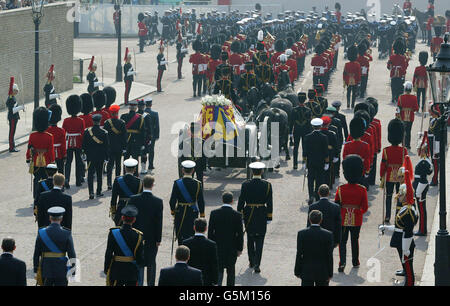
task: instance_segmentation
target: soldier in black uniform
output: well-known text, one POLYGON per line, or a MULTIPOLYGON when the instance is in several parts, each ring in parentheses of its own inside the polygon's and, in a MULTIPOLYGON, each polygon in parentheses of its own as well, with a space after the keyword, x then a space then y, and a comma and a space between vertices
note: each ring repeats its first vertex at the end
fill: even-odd
POLYGON ((247 242, 249 262, 249 267, 254 269, 255 273, 261 273, 260 267, 264 242, 267 226, 272 220, 273 205, 272 190, 272 186, 270 182, 262 179, 262 173, 266 165, 260 162, 256 162, 249 165, 252 170, 253 178, 244 182, 241 187, 241 191, 238 202, 237 211, 242 212, 245 226, 245 231, 247 234, 247 242))
POLYGON ((302 144, 303 152, 303 163, 306 163, 308 182, 309 199, 308 204, 310 205, 315 201, 319 200, 318 190, 319 186, 325 182, 324 171, 327 171, 329 167, 328 142, 328 137, 320 131, 324 120, 317 118, 310 121, 313 128, 313 131, 305 137, 302 144))
POLYGON ((247 92, 253 87, 259 88, 259 85, 258 80, 254 72, 254 64, 251 62, 246 62, 245 67, 246 73, 241 74, 238 86, 238 89, 239 97, 246 100, 247 92))
POLYGON ((274 74, 270 60, 266 52, 261 52, 259 55, 258 60, 259 60, 255 70, 258 79, 260 83, 273 83, 274 81, 274 74))
POLYGON ((121 217, 121 211, 127 204, 131 196, 138 194, 142 191, 142 184, 141 179, 133 175, 135 173, 138 161, 132 158, 126 159, 123 164, 124 166, 124 175, 117 177, 114 181, 112 188, 112 193, 110 209, 110 216, 117 226, 120 225, 121 217))
POLYGON ((53 175, 57 173, 58 169, 57 170, 57 165, 53 163, 47 165, 45 170, 47 177, 48 178, 40 180, 38 184, 36 186, 36 190, 33 208, 35 218, 36 216, 36 222, 37 220, 37 204, 39 200, 39 196, 44 192, 49 191, 53 189, 53 175))
POLYGON ((144 145, 142 146, 140 154, 141 160, 141 169, 140 174, 145 174, 149 173, 146 167, 147 159, 148 148, 151 135, 151 120, 149 114, 150 113, 145 112, 146 104, 146 100, 140 99, 142 100, 138 100, 138 109, 137 113, 141 115, 144 119, 144 125, 145 133, 146 137, 144 141, 144 145))
POLYGON ((328 140, 328 150, 329 168, 325 170, 324 177, 324 182, 328 185, 331 190, 334 182, 334 165, 338 162, 339 158, 338 151, 337 137, 335 133, 329 129, 331 122, 331 118, 327 116, 322 116, 323 125, 322 123, 321 133, 327 136, 328 140))
POLYGON ((112 190, 112 170, 115 165, 115 171, 116 177, 120 176, 121 170, 121 165, 122 155, 126 148, 127 142, 127 133, 124 121, 118 118, 118 114, 120 109, 120 105, 110 105, 109 111, 112 117, 105 121, 104 128, 108 133, 109 137, 109 158, 107 166, 107 182, 108 190, 112 190))
POLYGON ((218 80, 215 84, 213 94, 217 95, 219 93, 223 95, 228 99, 235 101, 235 95, 231 79, 231 71, 230 66, 223 66, 221 69, 221 79, 218 80))
MULTIPOLYGON (((137 160, 141 154, 141 150, 145 143, 146 135, 145 124, 144 117, 137 113, 137 109, 138 101, 129 101, 129 113, 124 114, 119 118, 125 122, 125 126, 127 130, 127 144, 126 151, 124 155, 124 159, 128 159, 130 156, 137 160)), ((136 167, 135 175, 138 176, 138 167, 136 167)))
POLYGON ((121 210, 123 226, 111 228, 109 232, 104 264, 104 272, 106 275, 106 282, 107 286, 137 286, 138 276, 138 266, 142 264, 144 259, 143 248, 143 233, 133 227, 138 212, 135 206, 130 205, 125 207, 121 210))
POLYGON ((308 100, 305 104, 305 106, 311 110, 313 119, 314 118, 321 118, 324 110, 322 107, 322 106, 316 99, 316 91, 313 89, 309 89, 308 92, 307 97, 308 95, 308 100))
POLYGON ((334 101, 332 104, 332 105, 336 110, 334 117, 340 120, 343 129, 343 133, 344 141, 346 141, 348 137, 348 126, 347 124, 345 115, 339 112, 341 106, 341 102, 339 101, 334 101))
POLYGON ((104 86, 104 84, 98 81, 98 79, 96 75, 97 65, 94 61, 94 56, 92 56, 90 63, 88 68, 89 72, 86 78, 87 79, 89 84, 87 89, 88 93, 92 95, 97 91, 99 90, 99 86, 104 86))
POLYGON ((61 207, 55 206, 48 209, 51 224, 49 226, 39 229, 35 244, 33 259, 34 272, 36 275, 37 284, 47 286, 67 286, 68 282, 67 275, 67 264, 68 258, 72 259, 76 258, 71 231, 64 228, 60 225, 62 221, 65 210, 61 207))
POLYGON ((333 166, 334 168, 334 177, 339 177, 341 158, 340 158, 342 150, 343 143, 345 142, 344 136, 343 134, 344 130, 340 119, 336 116, 337 112, 336 108, 332 106, 329 106, 326 110, 324 114, 326 116, 327 116, 331 118, 331 122, 328 129, 336 134, 337 142, 337 148, 336 146, 337 154, 337 159, 333 166))
POLYGON ((109 141, 108 132, 101 128, 100 129, 100 124, 102 117, 99 113, 92 116, 94 126, 85 130, 83 140, 82 148, 87 157, 88 167, 88 179, 89 199, 94 199, 94 188, 93 183, 95 174, 97 178, 97 188, 96 193, 97 197, 101 197, 105 194, 102 193, 103 169, 104 164, 109 158, 108 154, 109 146, 109 141))
POLYGON ((47 74, 47 81, 43 88, 45 99, 45 105, 48 109, 52 105, 57 103, 56 99, 60 97, 60 95, 55 93, 55 89, 52 83, 52 82, 55 78, 55 76, 54 65, 52 64, 47 74))
POLYGON ((184 240, 194 235, 193 225, 196 218, 200 215, 201 219, 205 217, 205 204, 203 194, 203 186, 201 182, 192 177, 196 163, 190 160, 181 162, 183 177, 175 181, 174 182, 169 203, 170 204, 171 214, 174 218, 174 236, 178 241, 178 245, 181 245, 184 240))
POLYGON ((18 86, 14 82, 14 77, 10 77, 10 83, 9 88, 8 97, 6 101, 6 106, 8 109, 9 133, 9 152, 20 152, 15 146, 14 137, 18 121, 20 118, 19 111, 24 109, 24 106, 18 106, 16 100, 15 96, 16 96, 19 90, 18 86))
POLYGON ((124 73, 125 91, 124 101, 125 105, 127 105, 129 100, 129 96, 132 84, 133 80, 134 82, 134 77, 137 73, 138 72, 133 69, 131 62, 131 53, 128 52, 128 48, 127 46, 124 59, 126 63, 124 64, 123 69, 124 73))
POLYGON ((177 54, 176 55, 178 65, 177 68, 177 74, 178 79, 182 79, 182 67, 184 58, 188 52, 188 51, 187 47, 185 43, 183 45, 183 40, 181 34, 181 32, 179 32, 179 33, 176 45, 177 54))
POLYGON ((322 114, 327 109, 328 105, 328 101, 324 96, 323 98, 324 90, 324 85, 322 84, 316 84, 315 86, 314 84, 314 89, 316 92, 316 99, 319 103, 321 107, 322 111, 322 114))
POLYGON ((291 125, 289 129, 291 135, 289 137, 291 140, 293 132, 294 145, 293 154, 293 168, 294 170, 298 168, 298 151, 300 142, 305 136, 311 132, 312 128, 310 123, 312 119, 312 115, 311 110, 304 105, 304 103, 306 100, 306 93, 300 91, 298 94, 299 105, 294 107, 292 115, 291 125))

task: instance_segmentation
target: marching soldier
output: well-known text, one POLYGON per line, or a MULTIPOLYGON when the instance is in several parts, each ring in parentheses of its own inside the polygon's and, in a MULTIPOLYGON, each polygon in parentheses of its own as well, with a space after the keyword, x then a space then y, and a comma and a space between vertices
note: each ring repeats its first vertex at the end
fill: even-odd
POLYGON ((14 137, 18 121, 20 119, 19 112, 20 110, 24 110, 24 106, 18 106, 16 100, 15 96, 16 96, 19 90, 18 86, 14 82, 14 77, 11 77, 9 86, 8 97, 6 103, 8 110, 9 132, 9 152, 20 152, 15 146, 14 137))
POLYGON ((164 71, 167 69, 166 66, 168 63, 169 62, 165 59, 164 52, 164 47, 163 40, 161 40, 159 48, 159 52, 157 56, 157 61, 158 65, 157 69, 158 71, 157 84, 157 92, 162 92, 162 90, 161 83, 164 71))
POLYGON ((408 64, 407 60, 404 54, 406 50, 405 45, 401 37, 394 42, 393 49, 395 54, 391 55, 387 64, 387 67, 390 71, 391 85, 392 99, 392 103, 396 103, 398 101, 398 97, 402 94, 403 90, 404 77, 405 77, 408 64))
POLYGON ((193 236, 194 234, 193 224, 195 219, 200 215, 201 219, 205 217, 205 204, 203 194, 203 186, 201 182, 193 178, 194 169, 196 165, 195 161, 186 160, 181 163, 183 177, 175 181, 174 182, 169 203, 171 210, 171 214, 174 218, 174 232, 172 233, 180 246, 184 240, 193 236))
POLYGON ((325 86, 322 84, 317 84, 313 86, 316 93, 316 98, 315 98, 319 103, 321 107, 321 113, 323 116, 323 114, 326 110, 328 106, 328 100, 324 97, 323 96, 325 90, 325 86))
MULTIPOLYGON (((292 112, 292 116, 291 125, 289 129, 290 132, 293 133, 294 144, 293 155, 293 168, 295 171, 298 167, 298 152, 300 141, 305 139, 305 136, 309 134, 312 128, 310 123, 312 119, 312 115, 311 110, 304 105, 306 98, 306 93, 300 91, 298 94, 299 105, 295 107, 292 112)), ((290 139, 292 138, 292 134, 291 134, 290 139)))
POLYGON ((394 119, 389 122, 388 129, 388 140, 392 145, 384 148, 382 154, 382 160, 380 166, 380 179, 381 181, 380 188, 386 188, 386 210, 385 223, 389 223, 391 215, 392 195, 395 187, 397 194, 399 190, 401 179, 398 175, 399 169, 401 168, 408 153, 407 149, 399 145, 402 143, 404 135, 404 124, 398 119, 394 119))
POLYGON ((133 80, 135 75, 136 77, 137 71, 134 71, 134 70, 131 63, 131 52, 130 54, 127 46, 125 53, 125 57, 124 59, 125 63, 123 68, 124 72, 125 92, 124 101, 125 105, 127 105, 129 100, 129 96, 133 80))
POLYGON ((405 127, 405 133, 403 142, 405 147, 409 150, 411 149, 410 145, 411 139, 411 133, 412 125, 414 121, 414 113, 418 111, 419 109, 418 101, 416 96, 411 94, 413 88, 413 84, 407 80, 404 85, 405 90, 405 94, 401 95, 398 99, 397 105, 400 119, 401 119, 405 127))
POLYGON ((337 189, 334 202, 341 206, 341 211, 342 237, 339 246, 339 256, 340 258, 338 271, 343 273, 346 263, 346 247, 349 233, 351 236, 352 260, 353 267, 359 267, 359 236, 363 220, 363 215, 368 211, 368 199, 366 187, 358 184, 361 179, 363 171, 363 162, 360 156, 354 155, 349 155, 342 161, 344 176, 348 183, 340 186, 337 189))
POLYGON ((414 191, 412 187, 409 171, 405 171, 405 184, 401 185, 396 199, 401 203, 402 207, 398 211, 395 218, 395 225, 380 225, 380 230, 384 233, 385 230, 393 231, 392 237, 390 242, 390 246, 397 249, 402 265, 403 269, 396 271, 396 276, 405 276, 404 286, 414 286, 415 280, 413 266, 413 261, 415 245, 413 237, 413 232, 415 224, 417 223, 418 217, 416 209, 414 205, 414 191))
POLYGON ((89 72, 86 78, 87 79, 89 84, 87 89, 88 93, 92 95, 95 92, 99 90, 99 86, 104 86, 104 84, 103 83, 98 81, 98 79, 96 75, 97 65, 94 61, 95 56, 92 56, 90 63, 88 67, 89 72))
POLYGON ((26 161, 29 165, 29 173, 34 175, 33 184, 33 196, 36 196, 38 182, 42 179, 46 179, 46 174, 45 169, 48 164, 55 162, 53 135, 45 131, 48 129, 49 111, 44 107, 38 107, 33 113, 33 119, 35 131, 30 134, 28 144, 26 155, 26 161))
POLYGON ((47 82, 43 88, 44 92, 45 100, 45 105, 48 109, 52 105, 57 103, 56 99, 61 97, 60 96, 60 95, 55 93, 55 89, 52 83, 52 82, 55 78, 55 76, 54 65, 52 64, 47 74, 47 82))
POLYGON ((334 101, 332 104, 332 106, 336 109, 335 116, 336 118, 340 120, 343 129, 343 133, 344 141, 347 139, 348 135, 348 128, 347 124, 346 117, 345 115, 339 112, 342 104, 341 101, 334 101))
POLYGON ((93 105, 93 100, 92 95, 91 95, 87 93, 84 93, 80 95, 81 103, 81 111, 82 115, 79 115, 79 118, 83 119, 85 127, 86 128, 92 127, 93 125, 92 117, 93 105))
POLYGON ((238 91, 241 98, 245 99, 247 95, 247 92, 253 87, 259 88, 258 87, 258 81, 256 76, 254 72, 254 66, 252 62, 248 62, 245 64, 245 68, 246 72, 242 74, 241 74, 238 87, 238 91))
POLYGON ((34 271, 36 280, 38 285, 51 286, 67 286, 68 282, 67 275, 68 274, 67 265, 68 258, 72 260, 76 258, 71 231, 64 228, 61 225, 65 209, 59 206, 55 206, 48 209, 48 212, 51 224, 44 228, 40 228, 36 239, 33 260, 34 271))
MULTIPOLYGON (((130 156, 137 160, 141 153, 142 147, 144 146, 146 137, 146 131, 144 123, 145 123, 144 118, 141 114, 137 113, 137 109, 138 101, 129 101, 129 112, 121 115, 120 119, 124 121, 127 132, 127 142, 126 151, 124 155, 124 159, 128 159, 130 156)), ((137 166, 135 174, 137 177, 138 171, 138 167, 137 166)))
POLYGON ((372 62, 372 57, 367 53, 369 49, 367 48, 368 42, 364 40, 358 46, 358 51, 359 57, 358 55, 357 61, 360 65, 361 69, 361 81, 359 91, 359 96, 360 98, 364 98, 366 91, 369 73, 370 63, 371 60, 372 62))
POLYGON ((419 59, 420 65, 415 68, 413 80, 413 86, 417 94, 417 99, 419 106, 422 99, 421 109, 422 113, 425 112, 426 94, 426 90, 428 87, 428 77, 426 69, 426 65, 428 60, 428 52, 424 51, 419 53, 419 59))
POLYGON ((328 141, 328 137, 322 133, 320 130, 323 124, 323 120, 319 118, 315 118, 311 120, 312 132, 305 136, 304 141, 302 144, 303 152, 303 165, 306 162, 307 175, 308 179, 308 186, 309 196, 308 205, 312 204, 314 201, 319 200, 318 190, 320 185, 325 182, 324 174, 329 168, 328 141))
POLYGON ((311 90, 308 90, 308 100, 305 104, 305 106, 311 110, 312 117, 315 118, 321 118, 324 111, 321 104, 316 99, 317 92, 313 89, 309 89, 311 90))
POLYGON ((97 178, 97 188, 96 193, 97 197, 101 197, 105 194, 102 193, 103 172, 103 168, 105 161, 108 161, 109 138, 107 132, 99 126, 102 119, 101 114, 96 114, 92 116, 94 127, 89 128, 84 131, 82 147, 83 151, 85 152, 88 164, 87 168, 88 172, 88 179, 89 199, 94 199, 94 173, 97 178))
POLYGON ((144 50, 145 40, 147 36, 148 30, 144 22, 144 19, 145 17, 143 13, 139 13, 138 16, 138 29, 139 43, 140 53, 146 52, 144 50))
POLYGON ((210 56, 209 62, 207 66, 207 77, 209 86, 208 93, 211 94, 211 88, 214 88, 215 76, 216 72, 218 68, 222 62, 220 58, 221 56, 221 49, 220 45, 216 44, 211 45, 210 56))
POLYGON ((243 216, 245 228, 247 235, 247 242, 249 261, 249 267, 254 269, 255 273, 261 273, 260 267, 264 242, 267 226, 272 220, 273 205, 272 190, 272 184, 266 180, 262 179, 262 174, 266 164, 259 162, 255 162, 249 165, 252 170, 253 178, 247 181, 242 184, 237 209, 243 216))
POLYGON ((183 40, 181 35, 181 31, 180 31, 178 36, 178 40, 176 45, 177 55, 176 54, 178 64, 177 69, 178 78, 179 80, 183 78, 182 75, 182 67, 184 58, 188 52, 188 49, 186 48, 186 44, 183 45, 183 40))
POLYGON ((328 129, 331 123, 331 118, 328 116, 324 116, 321 118, 323 122, 322 126, 320 130, 322 134, 326 135, 328 139, 328 154, 330 166, 329 169, 325 170, 324 176, 325 182, 331 190, 334 182, 334 172, 335 172, 334 168, 339 160, 338 142, 336 133, 328 129))
POLYGON ((77 95, 70 95, 66 101, 66 108, 68 113, 71 117, 64 119, 62 127, 66 132, 67 150, 67 159, 65 165, 65 171, 64 171, 66 179, 65 188, 70 190, 70 178, 72 161, 75 154, 76 186, 81 186, 84 175, 83 173, 83 162, 81 157, 81 153, 83 139, 83 135, 85 128, 85 124, 83 119, 77 116, 81 109, 81 98, 77 95))
POLYGON ((53 135, 53 139, 54 145, 53 144, 55 155, 55 161, 57 165, 59 173, 64 174, 64 163, 67 158, 66 139, 66 133, 64 129, 57 126, 57 123, 61 120, 62 110, 60 106, 56 104, 52 104, 49 109, 51 113, 49 122, 50 126, 48 127, 47 132, 53 135))
POLYGON ((370 145, 366 142, 361 140, 364 134, 365 127, 365 123, 363 119, 359 117, 354 117, 350 122, 350 135, 353 140, 347 141, 344 145, 343 154, 342 158, 344 159, 350 155, 357 155, 362 158, 363 164, 363 171, 364 175, 369 174, 371 167, 370 145))
POLYGON ((123 152, 126 150, 127 140, 127 133, 124 121, 118 118, 118 114, 120 110, 120 105, 111 105, 109 109, 110 109, 111 118, 105 121, 104 129, 108 132, 109 138, 109 158, 107 166, 107 182, 108 190, 112 190, 112 170, 115 165, 115 177, 120 176, 121 171, 122 157, 123 152))
POLYGON ((235 95, 231 78, 231 71, 230 66, 225 65, 221 69, 220 76, 222 77, 217 81, 216 81, 214 89, 213 94, 221 94, 225 96, 228 99, 235 101, 235 95))
POLYGON ((140 173, 143 174, 147 174, 148 172, 147 168, 146 167, 148 148, 149 141, 151 136, 151 120, 149 114, 145 111, 146 105, 146 101, 142 99, 138 101, 138 109, 137 113, 141 115, 144 119, 144 126, 146 137, 144 141, 144 145, 142 146, 140 154, 141 160, 141 169, 140 173))
POLYGON ((270 60, 266 52, 261 52, 259 55, 259 62, 256 67, 255 71, 257 76, 260 83, 272 83, 274 80, 274 76, 273 69, 270 63, 270 60))
POLYGON ((315 55, 311 60, 311 65, 313 68, 313 85, 320 84, 326 84, 326 67, 327 69, 326 59, 323 53, 324 53, 325 50, 322 44, 318 44, 315 49, 316 54, 315 55))
POLYGON ((112 193, 110 209, 110 215, 116 226, 120 225, 121 217, 121 213, 122 209, 126 206, 131 196, 138 194, 142 191, 142 183, 139 178, 134 176, 138 162, 136 159, 130 158, 123 162, 124 168, 124 175, 116 177, 113 184, 112 189, 112 193))
POLYGON ((433 61, 436 61, 436 57, 440 50, 441 46, 441 45, 444 41, 442 37, 441 38, 442 28, 440 25, 436 25, 435 27, 434 25, 435 37, 431 40, 430 51, 430 52, 433 57, 433 61))
POLYGON ((195 53, 191 55, 189 61, 192 65, 193 87, 193 93, 194 91, 193 97, 201 96, 202 92, 202 78, 201 74, 203 67, 203 56, 200 52, 201 47, 201 43, 199 40, 195 40, 192 45, 192 47, 195 52, 195 53))
POLYGON ((101 116, 100 126, 103 127, 106 120, 110 119, 110 114, 103 108, 106 104, 106 95, 104 91, 102 90, 97 90, 92 96, 95 109, 96 109, 91 115, 92 117, 97 114, 101 116))
POLYGON ((349 60, 349 62, 345 64, 343 75, 344 87, 347 87, 347 108, 353 108, 356 100, 358 87, 361 80, 361 65, 357 62, 358 50, 356 46, 349 46, 347 53, 347 57, 349 60))
POLYGON ((155 169, 154 164, 154 150, 156 142, 159 140, 160 134, 159 120, 159 116, 157 111, 152 110, 152 99, 151 97, 144 100, 146 104, 146 107, 144 111, 147 115, 149 119, 149 131, 150 135, 145 139, 148 139, 147 147, 148 159, 148 169, 146 169, 146 173, 155 169))
POLYGON ((143 247, 143 233, 137 229, 133 228, 138 212, 135 206, 130 205, 125 207, 121 210, 123 225, 119 227, 115 227, 110 229, 107 242, 107 246, 105 254, 104 269, 106 276, 106 286, 137 286, 138 278, 138 266, 142 264, 144 260, 143 247))

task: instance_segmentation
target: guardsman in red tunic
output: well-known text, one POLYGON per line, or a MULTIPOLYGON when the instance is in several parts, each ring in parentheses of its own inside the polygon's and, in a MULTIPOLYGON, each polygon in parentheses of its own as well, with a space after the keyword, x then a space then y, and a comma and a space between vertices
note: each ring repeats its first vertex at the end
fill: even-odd
POLYGON ((393 47, 395 54, 391 55, 387 64, 387 69, 390 70, 391 86, 392 99, 391 102, 396 103, 399 97, 403 92, 403 88, 404 78, 406 74, 408 63, 406 58, 404 54, 406 50, 406 47, 403 38, 398 38, 394 43, 393 47))
POLYGON ((77 95, 70 95, 66 101, 66 108, 71 117, 64 119, 62 127, 66 132, 67 146, 67 158, 65 166, 65 177, 66 179, 65 188, 70 189, 70 178, 72 161, 75 154, 76 180, 76 186, 81 186, 84 176, 83 169, 83 162, 81 156, 81 151, 84 129, 85 131, 85 124, 83 119, 77 116, 81 109, 81 98, 77 95))
POLYGON ((427 46, 431 46, 432 36, 432 29, 434 22, 434 17, 429 14, 428 17, 426 24, 427 36, 427 46))
POLYGON ((281 55, 285 52, 286 48, 286 44, 285 44, 284 40, 277 40, 275 43, 275 52, 272 56, 271 58, 271 62, 273 69, 274 69, 277 64, 278 64, 280 55, 281 55))
POLYGON ((417 100, 419 104, 422 97, 422 104, 421 111, 425 113, 426 94, 426 90, 428 87, 428 76, 425 65, 427 64, 428 56, 428 52, 422 50, 419 54, 419 59, 420 65, 415 68, 413 79, 413 86, 417 94, 417 100))
MULTIPOLYGON (((211 48, 211 52, 210 50, 211 55, 207 66, 207 77, 209 85, 208 95, 209 94, 211 94, 211 88, 214 88, 215 76, 217 68, 222 62, 220 59, 221 53, 221 49, 220 45, 216 44, 213 44, 211 48)), ((194 88, 194 94, 195 92, 195 86, 194 88)))
POLYGON ((374 117, 377 115, 378 111, 378 103, 376 99, 372 97, 368 97, 365 101, 365 102, 373 107, 373 116, 372 121, 370 125, 372 126, 375 131, 376 135, 375 150, 372 164, 371 171, 369 175, 369 185, 374 185, 376 184, 377 162, 377 155, 382 152, 381 151, 381 146, 382 132, 381 121, 374 117))
POLYGON ((199 40, 197 40, 193 42, 192 47, 195 52, 194 54, 190 55, 189 63, 192 63, 193 87, 193 97, 201 96, 202 92, 202 80, 201 71, 203 68, 203 56, 200 52, 202 44, 199 40))
POLYGON ((394 119, 389 122, 388 129, 388 140, 391 144, 391 146, 385 147, 382 152, 382 158, 380 166, 380 179, 381 181, 380 188, 386 188, 386 208, 385 223, 389 223, 391 215, 392 198, 394 187, 398 193, 400 184, 402 182, 402 178, 398 176, 399 169, 403 166, 405 159, 408 154, 407 149, 399 145, 402 143, 404 135, 404 126, 400 119, 394 119))
POLYGON ((356 99, 359 83, 361 82, 361 68, 360 64, 356 61, 357 59, 358 50, 356 46, 350 46, 347 52, 347 56, 349 60, 345 65, 343 73, 344 87, 347 87, 347 108, 350 108, 350 105, 353 109, 356 99), (351 98, 351 105, 350 102, 350 96, 351 98))
POLYGON ((81 103, 81 113, 83 114, 78 116, 82 119, 83 119, 85 125, 85 129, 93 126, 92 116, 93 106, 93 100, 91 95, 87 93, 84 93, 80 95, 81 103))
POLYGON ((359 236, 363 220, 363 215, 368 211, 368 198, 366 188, 358 183, 361 179, 363 174, 363 160, 357 155, 349 155, 342 161, 344 176, 348 183, 340 186, 337 189, 334 202, 341 206, 342 237, 339 246, 339 253, 340 259, 338 271, 343 273, 346 263, 346 247, 349 234, 351 235, 352 261, 353 267, 359 267, 359 236))
POLYGON ((286 54, 288 57, 288 61, 287 59, 286 65, 289 66, 289 74, 291 85, 294 86, 294 81, 298 79, 297 63, 294 52, 292 49, 288 49, 286 50, 286 54))
POLYGON ((357 61, 360 65, 361 69, 361 82, 359 90, 360 98, 364 98, 366 91, 368 79, 370 64, 371 57, 369 57, 366 53, 368 49, 366 43, 361 43, 358 47, 359 55, 357 59, 357 61))
POLYGON ((318 44, 315 49, 316 54, 314 56, 311 60, 311 65, 313 68, 313 85, 320 84, 325 84, 325 76, 327 65, 326 60, 323 54, 325 50, 322 44, 318 44))
POLYGON ((405 90, 405 94, 401 95, 398 100, 397 106, 399 109, 399 114, 400 118, 405 126, 404 146, 409 150, 411 149, 410 145, 411 137, 411 131, 412 125, 414 121, 414 113, 418 111, 419 109, 417 98, 416 96, 411 94, 412 89, 413 85, 411 82, 407 81, 404 86, 405 90))
POLYGON ((38 189, 38 184, 40 180, 46 178, 46 172, 45 170, 47 165, 55 162, 53 135, 47 132, 46 132, 49 122, 49 111, 44 107, 38 107, 33 113, 33 119, 35 131, 30 134, 28 144, 26 155, 26 162, 29 163, 29 172, 34 175, 33 186, 33 196, 35 196, 38 189))
POLYGON ((148 30, 144 22, 144 19, 145 17, 143 13, 139 13, 138 16, 138 29, 139 43, 140 53, 144 52, 144 50, 145 40, 147 36, 148 30))
MULTIPOLYGON (((279 64, 275 66, 274 75, 275 79, 275 83, 278 84, 278 79, 281 73, 281 72, 286 71, 289 73, 290 71, 290 67, 286 64, 287 60, 287 56, 285 54, 281 54, 279 57, 279 64)), ((281 88, 278 89, 281 90, 281 88)))
POLYGON ((110 119, 110 115, 109 114, 104 108, 106 104, 106 96, 104 91, 103 90, 99 90, 93 94, 93 98, 94 106, 96 110, 90 114, 93 116, 96 114, 98 114, 102 116, 101 123, 100 121, 100 126, 103 127, 106 120, 110 119))
POLYGON ((442 36, 441 38, 442 27, 439 25, 438 25, 434 27, 435 33, 435 37, 432 39, 430 47, 430 50, 433 57, 433 61, 437 60, 436 59, 436 57, 440 50, 441 44, 444 42, 442 36))
POLYGON ((53 135, 55 160, 59 173, 64 174, 64 164, 67 157, 66 148, 66 133, 64 129, 57 126, 57 124, 61 119, 62 111, 61 107, 57 104, 52 104, 49 109, 51 111, 51 115, 49 123, 50 125, 47 130, 47 132, 53 135))
POLYGON ((244 64, 244 60, 242 55, 240 52, 241 47, 241 43, 238 41, 233 41, 230 48, 232 53, 229 58, 229 62, 232 69, 232 78, 233 88, 237 88, 241 73, 241 69, 244 64))
POLYGON ((364 134, 365 127, 365 123, 363 119, 359 117, 354 117, 350 122, 350 134, 354 140, 348 141, 344 144, 343 154, 342 158, 345 159, 348 155, 355 154, 361 157, 363 161, 364 174, 368 174, 370 170, 371 166, 370 153, 370 145, 367 143, 361 140, 361 138, 364 134))

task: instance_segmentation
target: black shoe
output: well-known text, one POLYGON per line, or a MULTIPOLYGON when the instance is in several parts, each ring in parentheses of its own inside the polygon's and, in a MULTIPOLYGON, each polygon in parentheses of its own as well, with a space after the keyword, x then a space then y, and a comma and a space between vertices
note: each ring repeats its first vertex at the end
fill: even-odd
POLYGON ((100 192, 101 193, 97 192, 96 195, 98 197, 103 197, 104 195, 104 194, 100 192))
POLYGON ((261 271, 259 267, 255 267, 254 272, 256 273, 260 273, 261 271))
POLYGON ((356 262, 354 262, 352 263, 354 268, 359 268, 360 264, 359 260, 356 262))
POLYGON ((15 148, 12 149, 11 149, 8 151, 12 153, 16 152, 20 152, 21 151, 15 148))
POLYGON ((426 233, 418 232, 420 231, 416 232, 413 234, 416 236, 427 236, 427 234, 426 233))
POLYGON ((338 270, 338 272, 344 272, 345 266, 345 264, 341 265, 343 264, 339 265, 338 270))
POLYGON ((194 98, 198 96, 194 93, 193 98, 194 96, 194 98))
POLYGON ((82 183, 76 183, 77 188, 78 187, 81 187, 82 185, 82 183))
POLYGON ((69 183, 66 182, 64 186, 66 189, 70 189, 70 187, 69 183))
POLYGON ((291 159, 289 155, 286 156, 286 161, 289 161, 291 159))
POLYGON ((83 176, 81 179, 81 183, 85 183, 85 178, 83 176))
POLYGON ((108 186, 107 188, 108 190, 112 190, 112 186, 108 186))
POLYGON ((249 263, 249 268, 253 268, 256 266, 252 263, 249 263))
POLYGON ((89 197, 90 200, 94 199, 94 194, 90 194, 89 197))
POLYGON ((296 166, 295 164, 293 167, 294 170, 297 170, 298 168, 297 164, 296 166))
POLYGON ((397 270, 395 273, 396 276, 405 276, 405 274, 406 274, 404 270, 397 270))
POLYGON ((390 219, 389 218, 385 218, 384 223, 389 224, 390 224, 390 219))

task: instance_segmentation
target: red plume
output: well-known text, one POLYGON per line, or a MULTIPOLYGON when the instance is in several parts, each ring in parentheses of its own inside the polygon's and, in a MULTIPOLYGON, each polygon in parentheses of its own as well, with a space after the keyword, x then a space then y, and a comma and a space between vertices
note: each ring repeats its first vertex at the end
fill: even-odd
POLYGON ((88 70, 92 70, 93 65, 94 61, 94 58, 96 57, 92 56, 90 63, 88 67, 88 70))
POLYGON ((430 151, 428 135, 428 131, 424 131, 421 144, 418 148, 418 153, 419 157, 422 153, 422 151, 426 148, 426 156, 429 157, 430 155, 430 151), (425 145, 425 148, 424 147, 425 145))
POLYGON ((15 80, 13 76, 11 76, 10 79, 9 89, 8 94, 9 95, 11 96, 13 94, 13 90, 14 80, 15 80))
POLYGON ((181 20, 177 19, 176 26, 176 30, 177 32, 180 31, 180 21, 181 20))
POLYGON ((128 47, 126 47, 125 56, 124 57, 124 61, 126 61, 128 56, 129 51, 128 47))
POLYGON ((52 64, 49 69, 48 74, 47 72, 47 76, 49 80, 53 80, 54 79, 53 74, 54 68, 54 64, 52 64))
POLYGON ((53 73, 54 69, 54 65, 53 63, 50 67, 48 72, 51 73, 53 73))
POLYGON ((413 205, 415 202, 414 196, 414 192, 411 181, 411 175, 409 171, 407 171, 409 170, 405 171, 405 175, 406 193, 406 200, 409 205, 413 205))
POLYGON ((181 30, 180 32, 179 30, 178 35, 178 41, 181 42, 182 40, 181 30))
POLYGON ((200 35, 202 30, 202 24, 200 23, 199 22, 196 33, 200 35))
MULTIPOLYGON (((410 159, 409 155, 406 155, 404 159, 403 166, 405 170, 405 174, 407 170, 410 174, 413 173, 413 169, 411 160, 410 159)), ((405 175, 405 182, 407 182, 406 177, 405 175)), ((411 177, 410 178, 411 180, 411 177)))

